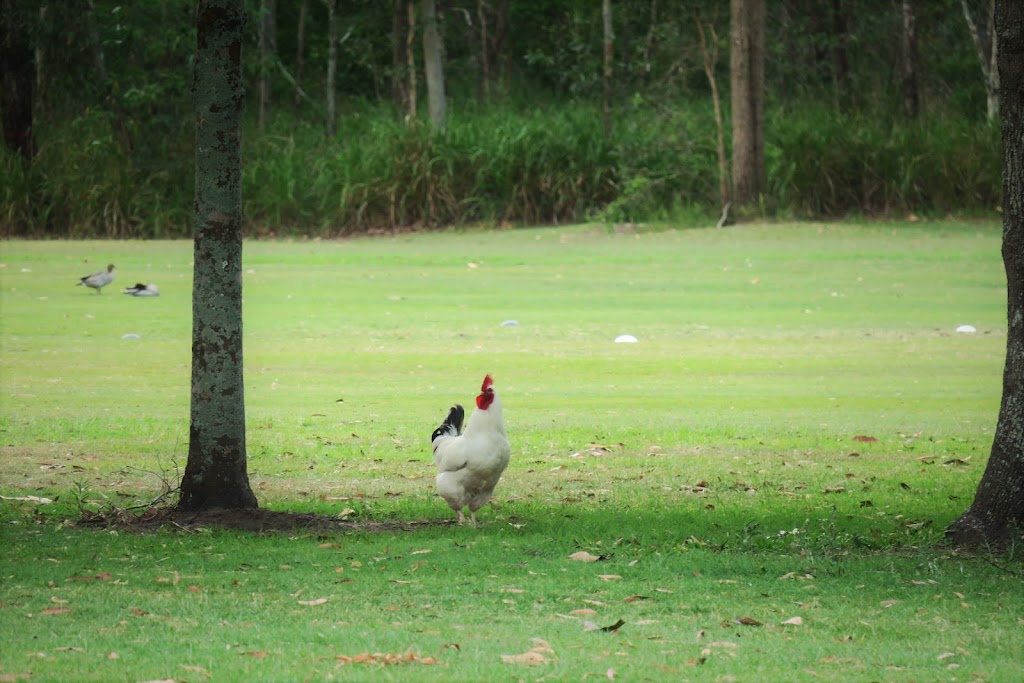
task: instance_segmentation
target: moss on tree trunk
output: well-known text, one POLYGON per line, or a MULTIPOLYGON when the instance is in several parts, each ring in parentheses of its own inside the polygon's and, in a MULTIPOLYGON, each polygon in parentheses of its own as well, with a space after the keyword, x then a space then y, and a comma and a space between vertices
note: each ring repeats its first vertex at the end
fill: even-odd
POLYGON ((202 0, 198 8, 196 61, 194 85, 196 133, 192 372, 189 453, 178 507, 195 510, 207 507, 248 508, 258 507, 247 476, 242 348, 241 119, 244 100, 241 66, 243 11, 241 0, 202 0))

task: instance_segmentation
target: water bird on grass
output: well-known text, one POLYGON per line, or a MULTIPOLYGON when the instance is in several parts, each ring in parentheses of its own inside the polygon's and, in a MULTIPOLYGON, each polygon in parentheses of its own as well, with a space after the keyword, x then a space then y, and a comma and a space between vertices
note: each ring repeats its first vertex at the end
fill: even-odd
POLYGON ((466 523, 463 508, 469 507, 472 525, 476 526, 475 514, 491 497, 498 480, 510 461, 510 445, 506 436, 500 401, 492 386, 493 381, 490 375, 486 375, 481 386, 481 392, 476 398, 477 409, 472 413, 463 431, 464 409, 460 404, 453 405, 444 421, 432 434, 433 459, 438 469, 436 480, 438 493, 458 515, 459 524, 466 523))
POLYGON ((103 287, 109 284, 115 279, 114 264, 109 264, 106 271, 99 271, 80 278, 80 282, 75 284, 82 285, 95 289, 99 295, 103 287))
POLYGON ((134 285, 121 290, 126 294, 137 297, 155 297, 160 295, 159 288, 154 284, 137 283, 134 285))

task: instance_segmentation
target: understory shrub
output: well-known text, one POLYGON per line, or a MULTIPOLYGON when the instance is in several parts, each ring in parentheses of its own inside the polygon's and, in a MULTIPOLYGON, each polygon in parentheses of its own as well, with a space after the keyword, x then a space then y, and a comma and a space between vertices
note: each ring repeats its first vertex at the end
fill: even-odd
MULTIPOLYGON (((719 203, 714 121, 707 103, 682 104, 669 108, 637 102, 617 112, 611 139, 604 138, 599 107, 589 104, 542 106, 527 111, 494 106, 454 110, 445 133, 437 133, 421 122, 403 123, 386 107, 369 106, 342 114, 338 138, 326 139, 322 125, 282 111, 262 131, 247 123, 243 138, 243 200, 247 230, 254 235, 331 235, 464 224, 553 224, 586 220, 661 221, 718 215, 719 203)), ((995 211, 1001 199, 999 126, 937 115, 910 122, 816 106, 772 108, 766 120, 766 209, 801 218, 839 217, 849 213, 872 215, 995 211)), ((8 151, 0 152, 0 235, 85 237, 178 237, 191 235, 193 182, 192 129, 187 116, 156 131, 131 128, 109 112, 94 110, 39 130, 39 153, 28 169, 8 151)))

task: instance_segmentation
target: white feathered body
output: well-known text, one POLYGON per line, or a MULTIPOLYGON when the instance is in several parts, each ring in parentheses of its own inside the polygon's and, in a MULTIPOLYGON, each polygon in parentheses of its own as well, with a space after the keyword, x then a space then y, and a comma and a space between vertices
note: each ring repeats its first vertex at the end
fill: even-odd
POLYGON ((438 469, 436 480, 438 494, 459 514, 460 522, 464 520, 462 510, 468 507, 475 524, 475 512, 486 504, 493 494, 494 489, 510 460, 511 449, 505 430, 500 400, 496 395, 487 409, 476 408, 471 415, 465 428, 459 436, 443 432, 432 441, 434 462, 438 469))

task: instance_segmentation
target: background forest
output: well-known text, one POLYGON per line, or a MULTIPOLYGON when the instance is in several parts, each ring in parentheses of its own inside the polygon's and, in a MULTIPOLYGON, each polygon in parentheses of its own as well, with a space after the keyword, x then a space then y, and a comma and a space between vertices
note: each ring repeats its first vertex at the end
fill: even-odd
MULTIPOLYGON (((719 0, 613 0, 611 68, 606 68, 602 2, 587 0, 436 0, 448 115, 442 128, 430 122, 424 68, 422 3, 405 0, 250 0, 244 63, 247 85, 243 194, 248 235, 331 235, 458 224, 543 224, 587 220, 712 222, 718 219, 722 203, 713 90, 720 91, 726 158, 729 136, 729 3, 719 0)), ((765 3, 765 191, 757 210, 764 215, 795 218, 995 212, 1001 197, 999 131, 992 108, 990 0, 781 0, 765 3)), ((182 238, 191 234, 194 128, 190 88, 195 46, 195 2, 44 1, 4 0, 4 147, 0 157, 0 235, 182 238), (13 139, 8 124, 19 108, 30 115, 32 139, 13 139)))

